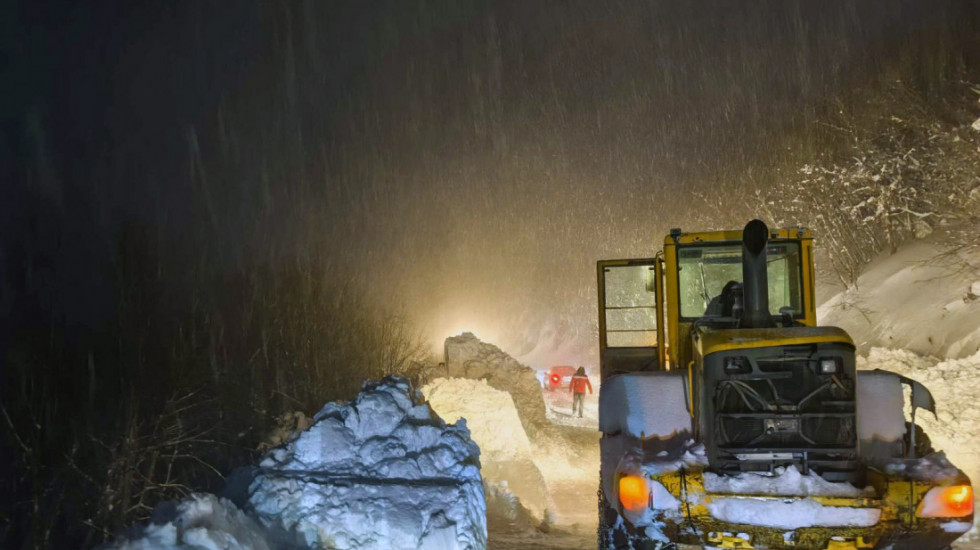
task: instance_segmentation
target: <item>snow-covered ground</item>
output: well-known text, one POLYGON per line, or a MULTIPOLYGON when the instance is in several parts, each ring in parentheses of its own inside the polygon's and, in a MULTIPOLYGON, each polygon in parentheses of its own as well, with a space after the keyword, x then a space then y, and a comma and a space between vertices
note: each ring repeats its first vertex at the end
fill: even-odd
POLYGON ((132 531, 129 538, 122 538, 105 548, 115 550, 160 550, 183 549, 218 550, 237 548, 255 550, 269 550, 276 547, 270 542, 271 538, 263 526, 240 510, 230 501, 208 494, 195 494, 173 506, 162 506, 154 511, 154 517, 150 524, 132 531))
POLYGON ((599 388, 598 377, 589 377, 593 387, 593 393, 585 396, 582 418, 572 412, 573 398, 567 387, 551 390, 544 389, 542 394, 546 404, 548 420, 556 424, 584 428, 598 429, 598 402, 599 388))

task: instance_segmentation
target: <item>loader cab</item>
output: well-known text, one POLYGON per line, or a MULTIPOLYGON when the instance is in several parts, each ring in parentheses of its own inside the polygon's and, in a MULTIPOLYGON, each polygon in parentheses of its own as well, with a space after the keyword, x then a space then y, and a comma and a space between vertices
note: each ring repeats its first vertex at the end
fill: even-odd
MULTIPOLYGON (((663 252, 665 319, 670 348, 674 351, 671 364, 675 367, 687 368, 695 358, 693 340, 695 327, 728 328, 745 328, 748 289, 743 288, 743 231, 728 231, 687 233, 674 230, 665 238, 663 252)), ((810 231, 803 228, 773 229, 769 232, 764 263, 767 283, 761 291, 766 294, 767 310, 773 326, 801 325, 811 327, 816 326, 812 237, 810 231)))
MULTIPOLYGON (((652 258, 599 261, 597 265, 599 313, 600 365, 603 379, 617 373, 688 368, 693 360, 692 329, 697 326, 732 328, 739 326, 745 309, 743 282, 742 231, 729 231, 685 233, 675 228, 665 239, 662 251, 652 258)), ((812 234, 804 228, 775 229, 768 233, 766 268, 768 274, 767 297, 774 324, 816 326, 813 277, 812 234)))

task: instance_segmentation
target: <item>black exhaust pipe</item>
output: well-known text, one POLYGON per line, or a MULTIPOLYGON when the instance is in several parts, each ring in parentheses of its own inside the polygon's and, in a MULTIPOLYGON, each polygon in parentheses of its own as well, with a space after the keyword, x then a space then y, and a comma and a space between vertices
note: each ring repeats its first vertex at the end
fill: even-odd
POLYGON ((744 313, 740 326, 747 328, 769 328, 775 326, 769 310, 767 262, 767 247, 769 231, 765 223, 755 218, 747 224, 743 230, 742 251, 744 313))

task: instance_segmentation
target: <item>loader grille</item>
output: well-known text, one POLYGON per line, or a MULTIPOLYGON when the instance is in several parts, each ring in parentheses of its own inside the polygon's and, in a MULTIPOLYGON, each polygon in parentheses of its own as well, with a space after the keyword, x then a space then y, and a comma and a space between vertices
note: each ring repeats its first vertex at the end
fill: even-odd
POLYGON ((805 472, 813 469, 829 478, 846 479, 857 467, 857 442, 855 417, 853 352, 848 349, 828 349, 824 346, 813 345, 790 348, 766 348, 726 352, 705 362, 705 406, 711 413, 701 418, 709 419, 707 446, 712 467, 724 471, 748 471, 769 470, 779 465, 796 464, 805 472), (838 358, 841 370, 832 374, 821 373, 818 362, 829 357, 838 358), (736 364, 738 369, 725 369, 726 364, 736 364))

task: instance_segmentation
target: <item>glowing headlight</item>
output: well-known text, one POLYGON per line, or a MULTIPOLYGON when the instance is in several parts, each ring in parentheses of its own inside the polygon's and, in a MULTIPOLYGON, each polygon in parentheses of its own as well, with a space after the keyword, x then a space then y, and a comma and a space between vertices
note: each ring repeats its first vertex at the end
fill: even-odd
POLYGON ((957 485, 948 487, 936 487, 930 490, 924 498, 917 513, 918 517, 952 518, 959 518, 972 515, 974 510, 973 497, 973 491, 971 485, 957 485))
POLYGON ((820 359, 819 364, 820 374, 826 375, 831 374, 838 374, 840 371, 840 364, 836 358, 823 358, 825 359, 820 359))

